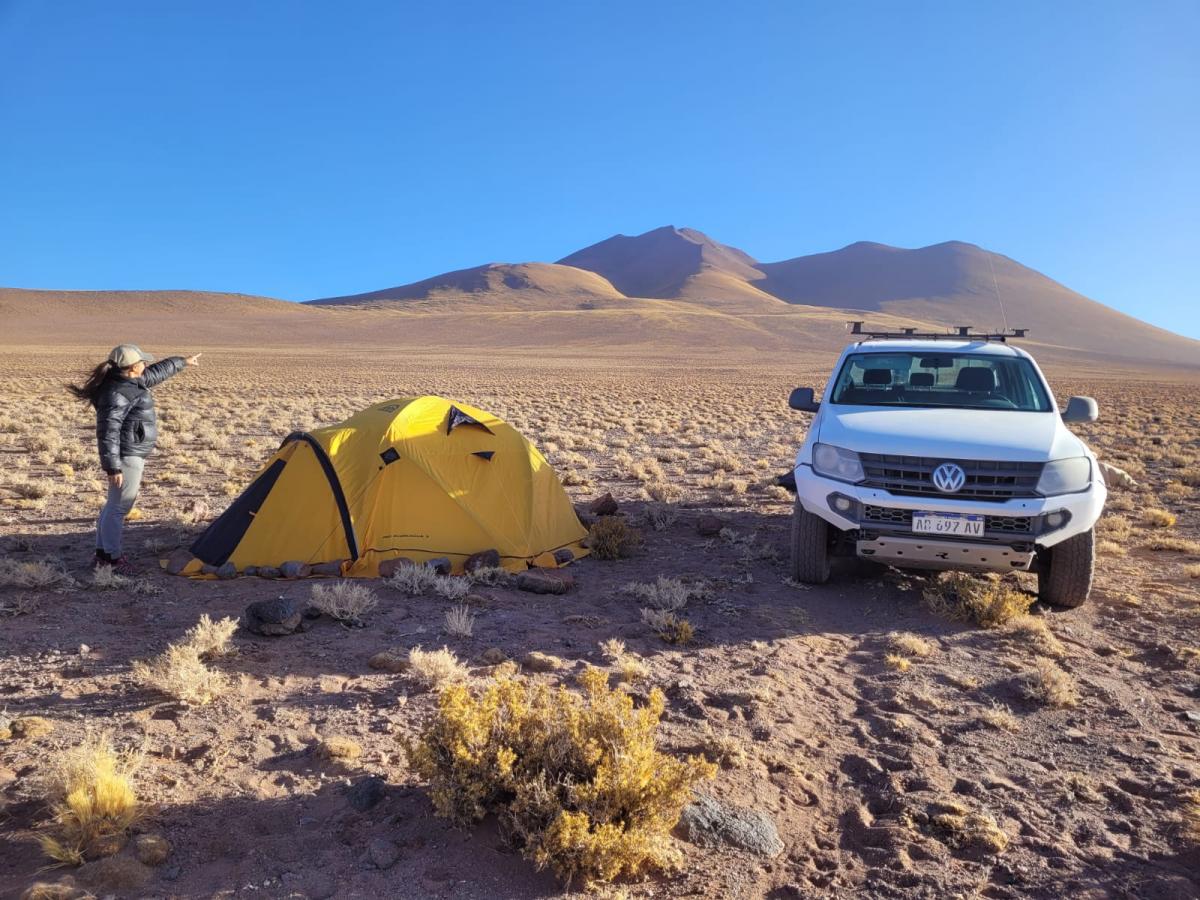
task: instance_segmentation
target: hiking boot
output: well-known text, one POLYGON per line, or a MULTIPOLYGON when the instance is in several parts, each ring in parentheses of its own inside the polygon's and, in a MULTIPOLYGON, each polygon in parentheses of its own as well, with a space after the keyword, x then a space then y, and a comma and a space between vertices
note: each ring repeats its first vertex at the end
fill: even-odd
POLYGON ((112 560, 102 550, 97 550, 91 565, 91 571, 94 573, 104 568, 113 566, 112 560))
POLYGON ((142 569, 128 561, 127 557, 122 555, 109 563, 115 573, 122 576, 131 577, 136 577, 143 573, 142 569))

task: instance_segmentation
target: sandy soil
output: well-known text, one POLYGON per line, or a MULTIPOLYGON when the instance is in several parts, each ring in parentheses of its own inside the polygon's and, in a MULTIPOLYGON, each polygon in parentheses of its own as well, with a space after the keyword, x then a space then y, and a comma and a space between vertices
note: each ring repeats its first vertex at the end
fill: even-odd
MULTIPOLYGON (((193 582, 150 571, 147 595, 95 590, 85 569, 98 491, 74 476, 37 506, 5 482, 0 551, 7 559, 61 559, 77 583, 44 592, 0 587, 0 711, 49 717, 55 729, 39 739, 0 741, 0 896, 15 896, 45 873, 35 837, 48 818, 38 779, 49 753, 101 728, 149 753, 137 785, 154 813, 139 827, 165 836, 174 850, 163 865, 113 872, 91 863, 71 875, 96 894, 123 897, 557 897, 575 894, 504 846, 491 823, 464 832, 435 817, 421 783, 406 767, 402 743, 417 734, 436 701, 406 676, 372 670, 366 660, 385 647, 447 646, 469 664, 476 684, 489 675, 481 653, 497 647, 514 660, 535 649, 564 659, 561 672, 529 676, 569 684, 584 664, 608 666, 598 643, 617 636, 650 667, 634 694, 659 685, 670 699, 661 741, 672 752, 703 752, 723 763, 710 793, 771 815, 786 846, 774 860, 684 843, 684 870, 607 890, 609 896, 818 897, 1194 897, 1200 895, 1200 848, 1183 823, 1186 798, 1200 787, 1200 581, 1191 576, 1200 552, 1150 549, 1162 533, 1184 542, 1200 538, 1199 491, 1178 479, 1198 465, 1200 429, 1178 388, 1151 382, 1055 383, 1060 395, 1088 388, 1112 415, 1084 431, 1101 453, 1132 471, 1140 486, 1117 492, 1092 603, 1075 611, 1035 610, 1061 647, 1050 654, 1079 691, 1078 705, 1058 708, 1026 698, 1023 678, 1048 654, 1019 631, 948 622, 922 604, 927 577, 873 566, 844 565, 829 586, 800 588, 787 580, 788 497, 766 486, 803 433, 804 422, 782 405, 794 374, 752 366, 693 372, 600 366, 548 372, 388 368, 378 391, 400 393, 434 382, 505 416, 548 450, 560 471, 587 471, 569 490, 580 501, 611 489, 645 543, 631 559, 576 563, 577 588, 563 597, 540 597, 505 588, 481 588, 472 638, 443 634, 446 600, 408 597, 374 581, 380 603, 362 630, 321 619, 307 632, 272 639, 238 631, 233 655, 213 664, 230 675, 235 689, 206 707, 185 707, 136 684, 129 667, 179 637, 201 614, 238 616, 250 600, 309 593, 308 582, 193 582), (624 585, 660 576, 706 585, 709 599, 691 601, 684 613, 698 630, 691 646, 670 646, 648 631, 624 585), (936 818, 953 807, 989 815, 1010 840, 1003 853, 988 852, 936 818), (934 650, 901 672, 884 662, 894 631, 930 640, 934 650), (354 738, 364 753, 349 765, 321 760, 313 747, 333 734, 354 738), (351 803, 370 775, 383 779, 382 799, 366 810, 351 803), (613 460, 622 449, 638 460, 666 457, 662 477, 613 460), (1141 518, 1148 508, 1170 509, 1179 522, 1156 529, 1141 518), (568 448, 559 436, 573 421, 595 445, 568 448), (727 528, 715 538, 698 534, 697 520, 719 515, 727 528), (744 460, 744 471, 722 470, 722 452, 744 460), (699 449, 720 440, 709 461, 699 449)), ((246 387, 244 370, 218 364, 205 381, 178 379, 159 394, 165 423, 197 406, 220 411, 176 432, 149 469, 142 519, 129 526, 129 547, 150 568, 161 550, 185 543, 226 500, 223 484, 241 481, 295 414, 329 422, 373 394, 364 388, 308 393, 320 374, 306 365, 280 364, 246 387)), ((59 372, 12 372, 0 415, 35 427, 1 433, 3 458, 31 457, 24 477, 54 480, 57 450, 33 450, 31 435, 54 429, 87 460, 87 418, 54 399, 59 372)))

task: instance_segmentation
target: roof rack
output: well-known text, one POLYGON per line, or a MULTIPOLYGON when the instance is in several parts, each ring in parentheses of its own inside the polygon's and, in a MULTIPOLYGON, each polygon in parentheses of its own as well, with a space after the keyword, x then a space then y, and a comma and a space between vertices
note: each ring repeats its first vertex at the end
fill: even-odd
POLYGON ((972 332, 969 325, 954 326, 953 331, 943 332, 920 332, 914 327, 903 328, 899 331, 864 331, 862 320, 847 321, 848 332, 853 335, 859 335, 871 340, 918 339, 941 340, 967 340, 1005 343, 1010 338, 1026 338, 1029 328, 1014 328, 999 332, 972 332))

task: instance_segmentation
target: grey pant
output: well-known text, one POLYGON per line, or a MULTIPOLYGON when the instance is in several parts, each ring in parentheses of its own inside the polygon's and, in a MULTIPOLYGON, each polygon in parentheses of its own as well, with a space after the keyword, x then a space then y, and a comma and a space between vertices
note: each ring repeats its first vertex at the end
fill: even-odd
POLYGON ((125 517, 134 506, 142 478, 144 463, 144 459, 140 457, 123 457, 120 464, 124 482, 120 488, 109 483, 106 502, 102 508, 97 523, 97 549, 103 551, 113 558, 120 557, 122 532, 125 517))

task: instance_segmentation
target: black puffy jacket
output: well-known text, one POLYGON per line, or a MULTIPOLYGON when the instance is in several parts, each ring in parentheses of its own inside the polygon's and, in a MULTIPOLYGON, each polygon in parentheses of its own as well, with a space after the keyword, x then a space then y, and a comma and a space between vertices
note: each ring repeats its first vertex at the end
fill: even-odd
POLYGON ((153 451, 157 437, 156 413, 153 398, 149 390, 184 369, 186 365, 184 357, 175 356, 166 358, 147 367, 140 378, 129 378, 114 372, 102 385, 96 398, 97 434, 101 466, 107 474, 121 472, 121 457, 146 457, 153 451))

